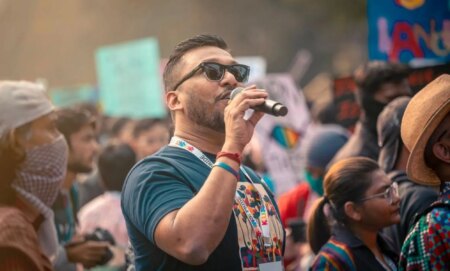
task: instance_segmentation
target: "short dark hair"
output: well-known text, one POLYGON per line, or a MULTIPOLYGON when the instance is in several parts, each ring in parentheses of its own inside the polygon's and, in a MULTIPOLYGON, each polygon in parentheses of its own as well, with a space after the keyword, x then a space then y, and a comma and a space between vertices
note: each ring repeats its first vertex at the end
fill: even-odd
POLYGON ((169 131, 169 127, 167 123, 167 122, 162 119, 156 119, 149 118, 145 119, 142 119, 136 122, 136 123, 133 130, 133 137, 135 138, 139 137, 140 134, 152 128, 156 125, 160 124, 166 126, 168 131, 169 131))
POLYGON ((177 66, 183 56, 189 51, 196 48, 207 46, 212 46, 220 48, 228 51, 228 47, 224 40, 220 37, 215 35, 204 34, 202 35, 198 35, 188 39, 181 42, 177 45, 169 58, 169 60, 164 70, 163 77, 165 89, 167 91, 171 90, 174 86, 177 80, 175 75, 176 71, 175 67, 177 66))
POLYGON ((76 108, 64 108, 57 111, 57 118, 56 125, 58 129, 64 136, 69 146, 70 146, 70 136, 75 133, 81 130, 85 125, 91 125, 95 130, 95 125, 96 125, 94 116, 91 115, 89 111, 76 108))
POLYGON ((108 144, 101 152, 99 156, 98 163, 98 168, 100 176, 107 190, 114 191, 121 191, 122 189, 123 183, 128 173, 135 163, 136 161, 136 156, 134 152, 131 147, 127 144, 121 143, 123 144, 108 144))
MULTIPOLYGON (((333 219, 344 226, 347 222, 347 217, 344 208, 345 203, 349 201, 356 202, 360 201, 364 196, 366 192, 372 184, 372 173, 380 169, 378 164, 371 159, 364 157, 354 157, 342 160, 334 164, 325 176, 324 181, 324 194, 330 203, 330 212, 333 219)), ((326 203, 325 197, 321 197, 313 207, 308 225, 308 240, 313 251, 317 254, 321 247, 326 243, 329 238, 331 233, 327 218, 323 210, 326 203)))
POLYGON ((128 123, 132 121, 132 119, 126 117, 122 117, 118 119, 113 123, 113 124, 111 128, 111 135, 114 137, 118 137, 123 129, 128 123))
POLYGON ((408 66, 400 63, 396 63, 377 61, 373 61, 365 64, 361 66, 356 69, 353 76, 359 92, 363 95, 373 96, 380 88, 382 84, 389 83, 398 83, 402 80, 408 77, 410 71, 408 66))

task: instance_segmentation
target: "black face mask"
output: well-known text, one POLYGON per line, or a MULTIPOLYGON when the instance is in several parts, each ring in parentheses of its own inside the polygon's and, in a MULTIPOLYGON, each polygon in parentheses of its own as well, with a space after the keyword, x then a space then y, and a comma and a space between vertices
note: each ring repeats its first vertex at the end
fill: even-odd
POLYGON ((377 119, 379 115, 384 108, 387 104, 388 103, 383 103, 376 100, 372 97, 370 96, 366 96, 362 98, 362 104, 363 110, 365 113, 365 117, 363 120, 363 124, 367 127, 368 127, 371 132, 376 135, 376 129, 377 119))

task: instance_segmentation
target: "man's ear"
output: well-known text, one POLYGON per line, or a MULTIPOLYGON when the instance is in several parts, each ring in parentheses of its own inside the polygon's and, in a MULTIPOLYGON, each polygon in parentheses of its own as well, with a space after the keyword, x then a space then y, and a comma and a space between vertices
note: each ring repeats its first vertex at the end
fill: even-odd
POLYGON ((183 109, 183 106, 181 102, 180 101, 180 96, 179 98, 180 92, 178 91, 168 91, 165 95, 166 103, 170 111, 174 111, 178 110, 183 109))
POLYGON ((349 201, 344 204, 344 211, 348 218, 349 218, 355 221, 361 221, 362 217, 362 212, 361 208, 354 203, 349 201))
POLYGON ((434 144, 432 148, 433 153, 436 157, 438 159, 446 163, 450 163, 450 146, 447 144, 443 142, 439 141, 434 144))

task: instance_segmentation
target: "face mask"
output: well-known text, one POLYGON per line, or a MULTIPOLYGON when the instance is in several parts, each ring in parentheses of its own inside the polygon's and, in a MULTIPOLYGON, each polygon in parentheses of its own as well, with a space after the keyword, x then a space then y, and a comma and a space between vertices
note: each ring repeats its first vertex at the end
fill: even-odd
POLYGON ((305 171, 305 178, 311 188, 320 196, 324 195, 323 194, 323 179, 322 177, 316 178, 314 178, 310 172, 306 170, 305 171))
POLYGON ((65 177, 66 173, 68 154, 68 147, 64 138, 61 134, 54 142, 36 147, 26 151, 25 160, 22 165, 15 181, 14 182, 15 185, 36 197, 49 207, 51 207, 57 196, 61 184, 65 177))

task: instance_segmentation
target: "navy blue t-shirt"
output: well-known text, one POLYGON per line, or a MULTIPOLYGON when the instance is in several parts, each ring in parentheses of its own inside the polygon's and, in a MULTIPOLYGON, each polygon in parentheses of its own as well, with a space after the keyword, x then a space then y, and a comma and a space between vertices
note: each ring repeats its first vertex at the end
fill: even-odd
MULTIPOLYGON (((210 173, 211 169, 190 152, 176 147, 166 146, 157 153, 140 161, 130 172, 126 179, 122 193, 122 209, 126 222, 130 241, 134 249, 136 270, 184 270, 256 270, 258 260, 275 256, 280 257, 284 248, 284 230, 279 219, 278 211, 272 194, 251 169, 245 168, 253 182, 254 186, 247 180, 241 171, 240 180, 237 184, 237 190, 257 219, 259 218, 260 194, 263 199, 268 210, 271 238, 274 244, 269 253, 264 253, 242 207, 235 201, 232 212, 224 215, 230 215, 231 219, 224 238, 216 249, 210 256, 205 264, 197 266, 188 265, 167 254, 156 246, 154 240, 155 229, 161 219, 170 212, 179 209, 191 199, 198 192, 210 173)), ((215 163, 215 155, 205 154, 211 161, 215 163)))

